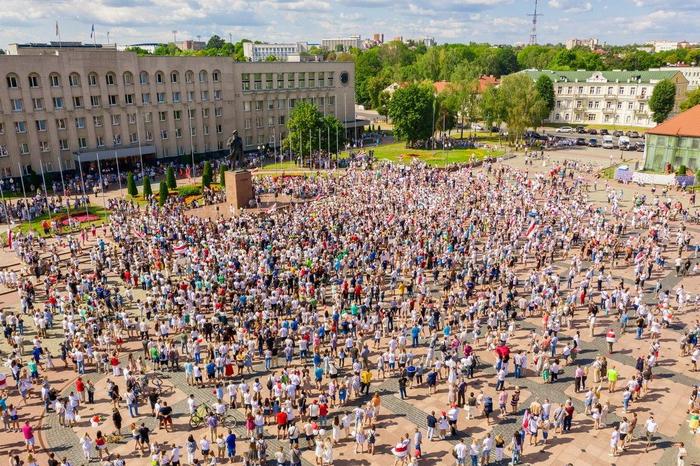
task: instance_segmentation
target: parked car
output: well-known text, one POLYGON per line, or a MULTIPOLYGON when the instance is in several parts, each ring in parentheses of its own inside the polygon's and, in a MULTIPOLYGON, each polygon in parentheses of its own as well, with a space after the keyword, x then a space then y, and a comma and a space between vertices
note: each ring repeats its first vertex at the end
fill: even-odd
POLYGON ((584 146, 586 145, 586 141, 585 138, 577 138, 575 144, 578 146, 584 146))
POLYGON ((583 126, 577 126, 576 128, 576 132, 580 134, 584 134, 586 131, 585 127, 583 126))
POLYGON ((604 128, 600 130, 599 134, 602 135, 607 135, 609 134, 608 129, 604 128))
POLYGON ((633 138, 639 138, 640 136, 640 134, 636 131, 628 131, 627 134, 628 137, 633 138))
POLYGON ((602 147, 606 149, 612 149, 614 148, 613 137, 609 135, 604 135, 603 138, 602 143, 602 147))
POLYGON ((599 134, 598 133, 598 132, 595 128, 591 128, 588 130, 588 134, 595 135, 599 134))
POLYGON ((619 130, 614 130, 612 134, 614 137, 618 137, 623 136, 623 132, 619 130))
POLYGON ((573 128, 569 126, 563 126, 556 129, 557 134, 558 133, 571 133, 573 132, 573 128))
POLYGON ((496 126, 492 126, 491 128, 491 132, 494 133, 499 133, 500 129, 500 127, 496 126))
POLYGON ((636 151, 640 152, 644 152, 645 148, 645 142, 641 141, 636 143, 636 151))
POLYGON ((484 126, 478 123, 472 123, 471 125, 471 129, 477 131, 484 131, 484 126))
POLYGON ((531 131, 527 130, 529 131, 525 131, 524 136, 525 139, 543 140, 547 140, 547 136, 539 134, 539 133, 535 131, 531 131))
POLYGON ((588 142, 588 146, 591 147, 598 147, 599 145, 598 140, 595 138, 590 138, 588 142))

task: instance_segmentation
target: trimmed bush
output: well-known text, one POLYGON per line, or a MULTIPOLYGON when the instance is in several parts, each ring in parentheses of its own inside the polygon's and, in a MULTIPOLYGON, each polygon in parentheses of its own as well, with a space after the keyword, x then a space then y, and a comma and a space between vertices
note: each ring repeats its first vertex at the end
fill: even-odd
POLYGON ((146 198, 152 196, 152 191, 151 182, 149 176, 146 175, 143 180, 143 194, 144 198, 146 198))
POLYGON ((202 186, 207 188, 211 185, 212 181, 212 169, 211 165, 209 161, 207 161, 206 163, 205 161, 202 177, 202 186))
POLYGON ((167 181, 167 187, 171 189, 176 189, 177 185, 174 171, 173 167, 168 167, 166 175, 167 181))
POLYGON ((177 189, 178 194, 181 196, 185 197, 187 196, 198 195, 202 193, 202 187, 198 185, 186 185, 188 186, 183 186, 177 189))
POLYGON ((159 205, 162 206, 166 203, 169 195, 168 187, 166 182, 161 180, 159 190, 159 205))
POLYGON ((223 164, 222 163, 219 167, 219 183, 221 186, 225 186, 225 178, 226 166, 223 164))
POLYGON ((127 192, 130 196, 135 197, 138 195, 138 190, 135 181, 133 173, 129 172, 127 176, 127 192))

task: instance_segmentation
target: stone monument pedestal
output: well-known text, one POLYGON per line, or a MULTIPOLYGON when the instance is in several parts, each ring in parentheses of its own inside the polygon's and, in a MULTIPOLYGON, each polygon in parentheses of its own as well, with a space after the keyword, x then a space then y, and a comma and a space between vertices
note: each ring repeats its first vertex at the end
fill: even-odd
POLYGON ((236 171, 229 171, 225 172, 226 190, 226 200, 228 204, 233 206, 237 209, 243 208, 247 208, 250 206, 249 202, 255 197, 253 192, 252 177, 251 172, 247 170, 238 170, 236 171))

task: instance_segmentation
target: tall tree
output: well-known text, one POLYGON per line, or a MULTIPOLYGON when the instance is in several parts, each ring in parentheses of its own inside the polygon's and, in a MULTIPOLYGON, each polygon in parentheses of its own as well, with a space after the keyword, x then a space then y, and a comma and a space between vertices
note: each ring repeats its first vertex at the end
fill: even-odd
POLYGON ((159 187, 159 205, 162 206, 166 203, 169 195, 169 192, 168 187, 166 181, 161 181, 159 187))
POLYGON ((553 82, 549 76, 542 74, 536 81, 535 85, 538 95, 542 98, 544 105, 542 119, 546 119, 555 107, 555 96, 553 82))
POLYGON ((479 102, 480 106, 481 116, 483 120, 489 128, 489 129, 495 125, 498 126, 506 119, 506 110, 499 88, 493 86, 486 89, 482 95, 479 102))
POLYGON ((135 197, 138 195, 138 190, 135 181, 133 173, 129 172, 127 175, 127 192, 130 196, 135 197))
POLYGON ((509 136, 512 140, 517 141, 523 136, 525 130, 530 127, 535 127, 539 126, 543 118, 546 104, 538 93, 534 83, 529 77, 523 74, 513 74, 503 78, 499 90, 502 97, 505 108, 505 121, 508 126, 509 136))
POLYGON ((676 89, 674 83, 668 79, 664 79, 656 84, 655 88, 649 101, 649 108, 654 112, 652 118, 657 124, 663 122, 670 114, 674 107, 676 89))
POLYGON ((224 46, 225 42, 226 41, 219 36, 215 34, 210 37, 210 38, 206 44, 205 48, 208 49, 218 49, 224 46))
POLYGON ((432 85, 414 83, 404 88, 396 89, 389 103, 388 113, 394 125, 394 134, 400 140, 406 140, 410 143, 427 139, 431 136, 433 128, 434 103, 435 99, 432 85))
POLYGON ((316 106, 308 102, 301 102, 295 106, 290 115, 287 125, 288 133, 282 144, 283 148, 305 157, 315 151, 329 149, 334 152, 337 144, 339 150, 345 143, 345 131, 342 123, 332 115, 323 116, 316 106))
POLYGON ((166 174, 167 186, 171 189, 176 189, 177 187, 176 179, 173 167, 171 165, 167 170, 166 174))
POLYGON ((700 89, 695 89, 687 94, 685 100, 681 103, 680 108, 683 111, 687 110, 695 106, 700 104, 700 89))

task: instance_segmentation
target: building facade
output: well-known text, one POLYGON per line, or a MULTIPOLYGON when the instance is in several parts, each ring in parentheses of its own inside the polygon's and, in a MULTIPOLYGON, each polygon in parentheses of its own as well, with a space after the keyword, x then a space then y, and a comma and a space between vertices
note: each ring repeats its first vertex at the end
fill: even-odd
POLYGON ((665 71, 678 71, 684 75, 688 81, 688 91, 700 88, 700 66, 668 66, 654 69, 650 69, 650 71, 654 71, 658 70, 665 71))
POLYGON ((575 125, 598 124, 650 127, 655 125, 648 103, 656 84, 665 79, 671 80, 676 85, 676 98, 673 112, 678 112, 678 108, 687 91, 688 81, 679 71, 569 71, 527 70, 522 72, 535 81, 543 74, 549 76, 554 83, 555 107, 547 119, 550 123, 575 125))
POLYGON ((577 47, 585 47, 593 50, 597 48, 599 44, 598 38, 579 39, 575 38, 573 39, 568 39, 565 44, 566 49, 570 50, 577 47))
POLYGON ((700 118, 700 104, 667 120, 646 132, 645 137, 646 141, 644 159, 644 170, 663 171, 670 165, 674 170, 683 165, 695 171, 700 167, 700 118))
POLYGON ((349 126, 355 125, 354 64, 342 62, 276 63, 240 63, 226 57, 190 57, 142 56, 129 52, 48 47, 42 51, 37 48, 21 50, 19 55, 0 55, 0 176, 18 176, 20 169, 26 174, 30 167, 37 173, 42 167, 49 172, 75 167, 74 161, 87 162, 112 158, 135 160, 142 157, 147 162, 191 154, 206 154, 226 150, 226 143, 233 130, 237 129, 248 151, 262 145, 279 146, 286 135, 286 125, 289 114, 298 101, 313 101, 324 114, 333 114, 349 126))
POLYGON ((342 38, 322 39, 321 44, 321 48, 331 51, 339 51, 348 52, 351 48, 362 49, 362 40, 360 36, 349 36, 351 37, 342 38))
POLYGON ((308 44, 303 42, 283 44, 277 44, 244 42, 243 47, 244 55, 246 59, 253 62, 266 61, 269 57, 273 57, 279 61, 289 61, 289 56, 298 56, 299 54, 308 50, 308 44))

